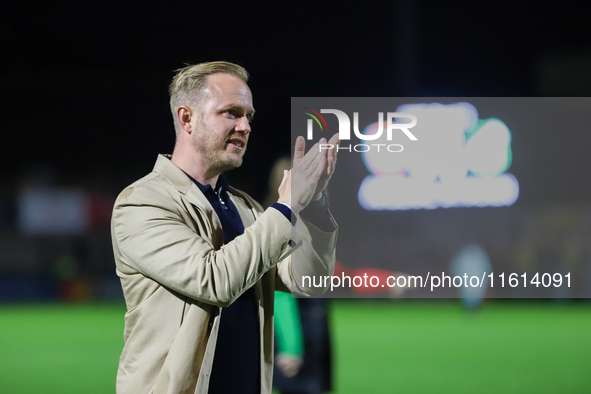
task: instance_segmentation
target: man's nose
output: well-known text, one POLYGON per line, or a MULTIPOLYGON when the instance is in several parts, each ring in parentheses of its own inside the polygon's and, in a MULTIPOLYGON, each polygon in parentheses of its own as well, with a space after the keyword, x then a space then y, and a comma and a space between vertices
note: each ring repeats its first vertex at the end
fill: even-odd
POLYGON ((243 115, 239 120, 236 126, 236 131, 241 132, 244 134, 246 134, 250 133, 251 129, 250 123, 247 117, 243 115))

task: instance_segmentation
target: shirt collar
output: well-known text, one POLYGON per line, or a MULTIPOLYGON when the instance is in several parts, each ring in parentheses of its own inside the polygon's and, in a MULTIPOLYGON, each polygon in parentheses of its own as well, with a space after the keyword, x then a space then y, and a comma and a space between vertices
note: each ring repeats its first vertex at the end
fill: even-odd
POLYGON ((215 189, 214 189, 209 185, 203 185, 188 174, 187 175, 199 188, 204 194, 209 190, 213 190, 218 195, 220 191, 224 193, 231 189, 230 188, 229 184, 223 172, 218 178, 215 189))

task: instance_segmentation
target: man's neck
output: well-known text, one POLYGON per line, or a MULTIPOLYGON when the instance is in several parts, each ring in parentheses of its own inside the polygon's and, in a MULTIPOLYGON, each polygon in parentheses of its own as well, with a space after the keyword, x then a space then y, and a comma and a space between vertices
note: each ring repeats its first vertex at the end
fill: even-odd
POLYGON ((171 161, 186 173, 201 184, 204 185, 209 185, 214 189, 216 185, 220 174, 220 172, 209 169, 203 164, 198 156, 191 156, 179 154, 176 149, 171 158, 171 161))

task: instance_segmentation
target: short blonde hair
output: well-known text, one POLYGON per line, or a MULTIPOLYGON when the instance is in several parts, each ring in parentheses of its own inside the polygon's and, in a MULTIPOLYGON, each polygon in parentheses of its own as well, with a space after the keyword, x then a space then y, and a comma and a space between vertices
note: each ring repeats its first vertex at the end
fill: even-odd
POLYGON ((245 83, 248 82, 249 76, 248 72, 241 66, 233 63, 222 61, 216 61, 187 66, 177 70, 175 75, 169 87, 170 101, 170 105, 174 120, 176 133, 178 134, 179 126, 176 111, 178 107, 184 104, 195 106, 199 105, 204 97, 203 92, 206 86, 207 76, 218 73, 228 74, 236 77, 242 79, 245 83))

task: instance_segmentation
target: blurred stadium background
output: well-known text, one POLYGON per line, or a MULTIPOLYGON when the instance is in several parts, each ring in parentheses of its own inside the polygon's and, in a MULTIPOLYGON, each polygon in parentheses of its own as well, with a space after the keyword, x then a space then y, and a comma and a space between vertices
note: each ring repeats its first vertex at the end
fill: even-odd
MULTIPOLYGON (((249 69, 257 116, 244 166, 228 175, 232 183, 262 201, 272 162, 290 152, 290 97, 469 96, 589 96, 591 89, 591 11, 574 2, 510 2, 480 3, 467 0, 437 3, 417 0, 379 1, 363 8, 349 3, 294 5, 286 12, 283 4, 261 10, 217 4, 184 4, 183 9, 140 2, 102 2, 98 4, 30 1, 3 3, 0 7, 1 88, 3 93, 1 147, 3 173, 0 192, 0 393, 113 393, 117 361, 122 348, 124 303, 114 269, 109 232, 110 210, 118 191, 151 170, 157 154, 171 152, 175 136, 168 108, 167 86, 175 69, 189 63, 223 59, 239 63, 249 69)), ((459 301, 331 300, 331 325, 334 338, 335 393, 448 392, 590 393, 591 347, 591 305, 585 300, 555 300, 486 300, 479 312, 466 312, 459 301)), ((527 263, 539 258, 543 267, 575 267, 585 289, 591 253, 588 243, 591 200, 591 186, 585 171, 591 167, 588 128, 514 134, 512 171, 520 181, 521 193, 510 214, 528 212, 530 222, 505 237, 523 236, 524 248, 508 251, 506 242, 490 242, 487 247, 493 265, 512 266, 506 256, 520 256, 527 263)), ((434 210, 439 219, 478 215, 486 221, 498 211, 466 211, 434 210)), ((428 233, 415 238, 396 232, 409 247, 429 251, 428 233)), ((428 218, 401 213, 392 217, 403 223, 430 222, 428 218)), ((458 237, 473 231, 457 219, 458 231, 447 233, 458 237)), ((459 243, 459 239, 432 239, 434 244, 459 243)))

